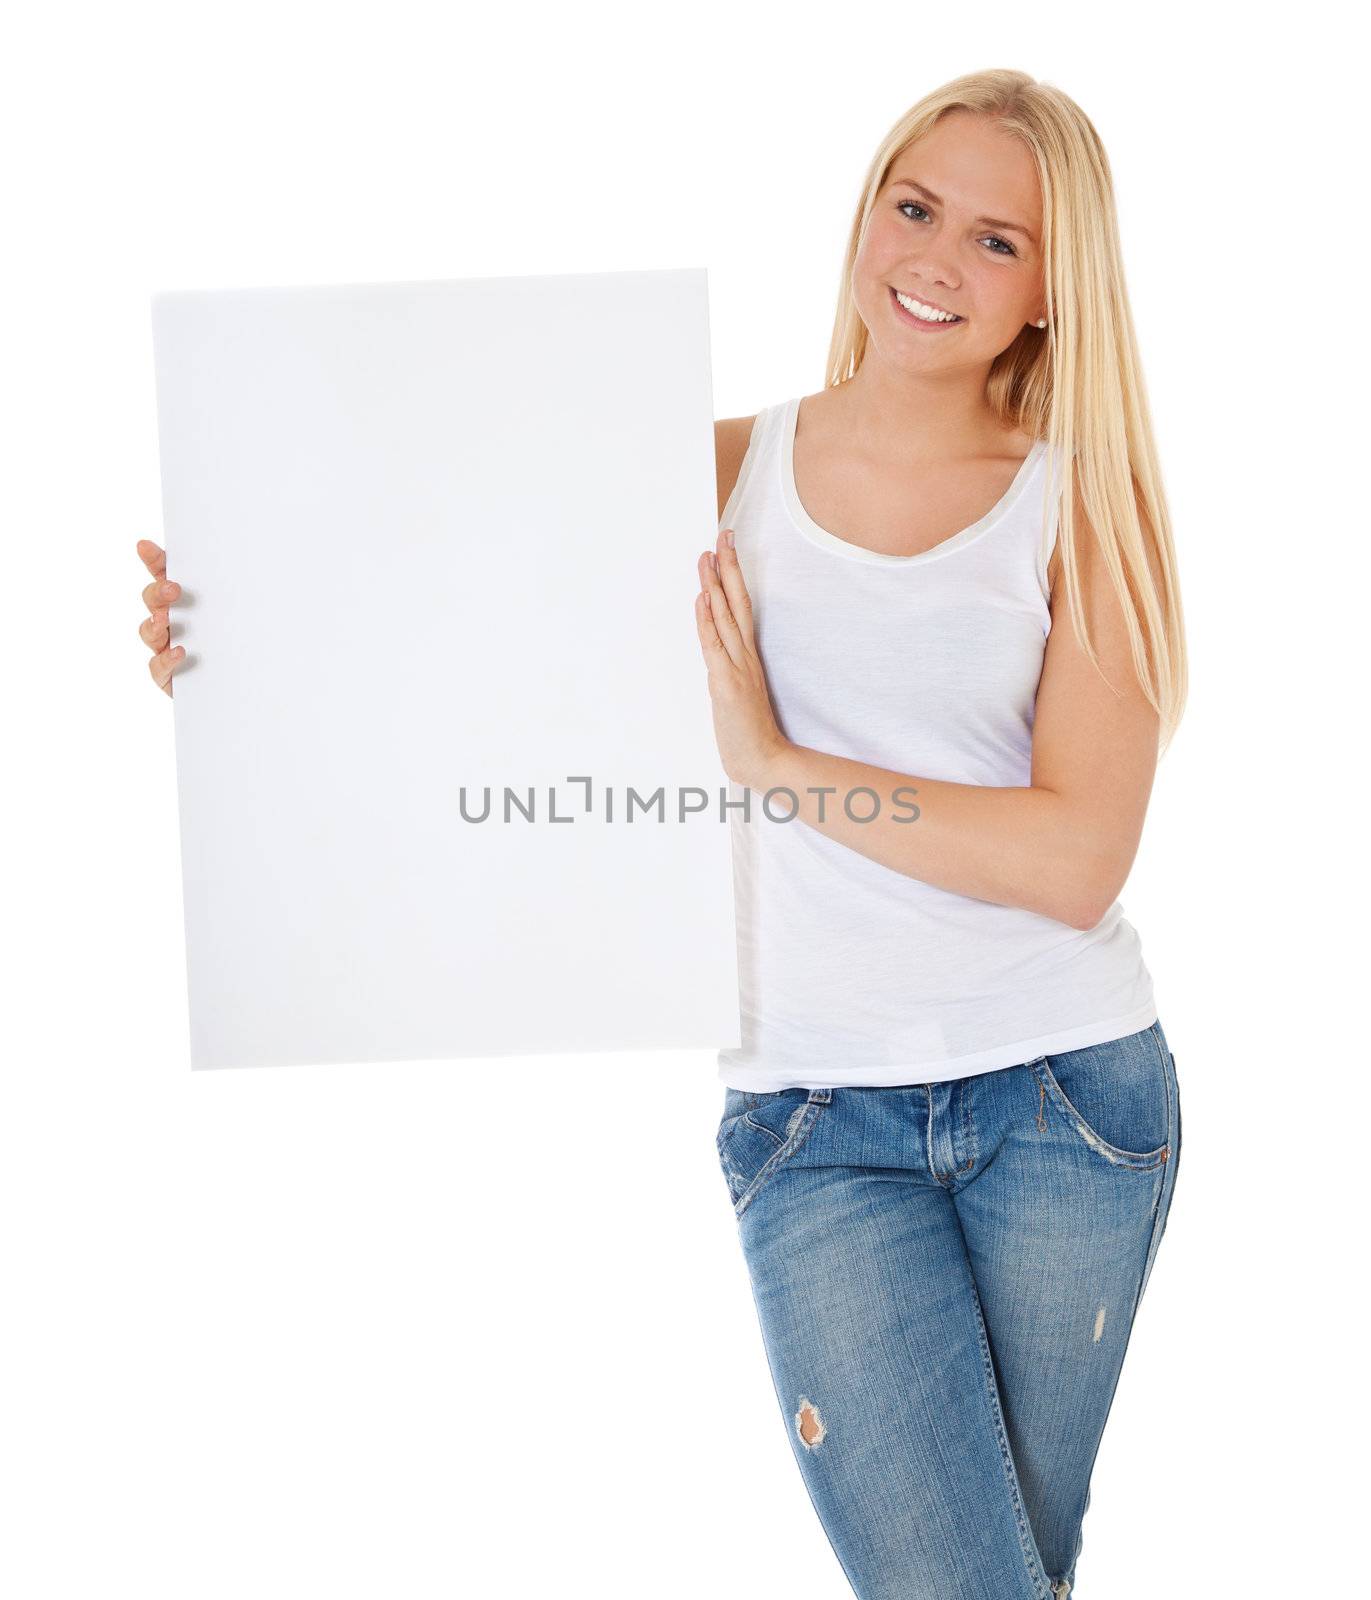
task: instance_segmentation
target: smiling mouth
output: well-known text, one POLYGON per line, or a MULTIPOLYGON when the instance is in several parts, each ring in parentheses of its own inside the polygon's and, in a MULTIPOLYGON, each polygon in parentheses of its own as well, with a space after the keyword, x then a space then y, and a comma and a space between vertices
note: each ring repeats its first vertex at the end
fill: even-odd
POLYGON ((902 296, 890 285, 890 295, 897 312, 906 320, 923 328, 934 329, 955 326, 967 320, 959 315, 940 311, 911 296, 902 296), (937 314, 923 315, 920 311, 937 314))

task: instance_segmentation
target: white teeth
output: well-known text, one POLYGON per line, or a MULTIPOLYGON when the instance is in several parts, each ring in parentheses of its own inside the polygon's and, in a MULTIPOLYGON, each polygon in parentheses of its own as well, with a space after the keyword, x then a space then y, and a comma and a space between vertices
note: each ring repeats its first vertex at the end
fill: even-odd
POLYGON ((895 291, 897 299, 903 307, 922 320, 933 321, 954 321, 959 319, 952 314, 943 312, 895 291))

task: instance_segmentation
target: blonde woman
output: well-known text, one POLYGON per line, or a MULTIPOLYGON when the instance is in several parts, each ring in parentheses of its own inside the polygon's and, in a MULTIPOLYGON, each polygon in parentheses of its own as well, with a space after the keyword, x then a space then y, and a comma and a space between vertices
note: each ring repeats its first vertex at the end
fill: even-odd
MULTIPOLYGON (((1020 73, 997 70, 961 78, 913 107, 876 151, 854 220, 824 390, 717 426, 720 540, 700 561, 696 614, 720 754, 731 788, 743 1027, 741 1048, 719 1055, 725 1102, 717 1138, 777 1394, 807 1489, 854 1591, 863 1600, 1060 1600, 1073 1586, 1090 1478, 1136 1312, 1167 1220, 1182 1138, 1177 1080, 1138 940, 1115 899, 1133 863, 1159 755, 1179 720, 1186 690, 1182 621, 1169 528, 1122 277, 1108 163, 1092 124, 1067 96, 1020 73)), ((169 643, 169 609, 180 597, 157 544, 142 540, 151 676, 168 695, 185 652, 169 643)))
POLYGON ((721 536, 700 561, 696 621, 731 800, 742 1002, 742 1047, 719 1053, 726 1100, 717 1138, 781 1409, 810 1496, 855 1593, 865 1600, 1058 1600, 1072 1591, 1096 1453, 1171 1202, 1182 1142, 1177 1077, 1138 939, 1116 899, 1134 861, 1158 759, 1179 719, 1186 689, 1182 618, 1169 526, 1124 285, 1108 163, 1092 123, 1069 97, 1018 72, 988 71, 956 80, 910 109, 875 152, 852 228, 824 389, 717 426, 721 536))

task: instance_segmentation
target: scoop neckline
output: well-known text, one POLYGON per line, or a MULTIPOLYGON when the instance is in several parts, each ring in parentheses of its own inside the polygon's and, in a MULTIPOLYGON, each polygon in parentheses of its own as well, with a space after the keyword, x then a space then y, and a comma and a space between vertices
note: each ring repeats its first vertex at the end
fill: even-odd
POLYGON ((832 553, 865 563, 904 568, 922 565, 964 548, 991 530, 1017 501, 1036 465, 1046 451, 1047 440, 1036 439, 1000 500, 978 520, 926 550, 912 555, 900 555, 869 550, 841 537, 822 527, 810 517, 799 498, 794 472, 793 453, 801 395, 787 402, 782 421, 782 437, 779 455, 782 493, 787 510, 797 530, 810 542, 832 553))

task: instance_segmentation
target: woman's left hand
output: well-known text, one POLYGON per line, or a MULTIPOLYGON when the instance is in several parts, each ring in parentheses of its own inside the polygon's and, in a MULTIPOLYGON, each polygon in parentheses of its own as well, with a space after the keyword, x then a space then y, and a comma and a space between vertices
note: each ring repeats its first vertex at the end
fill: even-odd
POLYGON ((722 530, 715 551, 702 553, 697 567, 702 587, 696 599, 697 627, 708 676, 717 746, 727 777, 745 787, 765 790, 768 765, 787 743, 776 721, 753 633, 751 603, 732 543, 732 530, 722 530))

